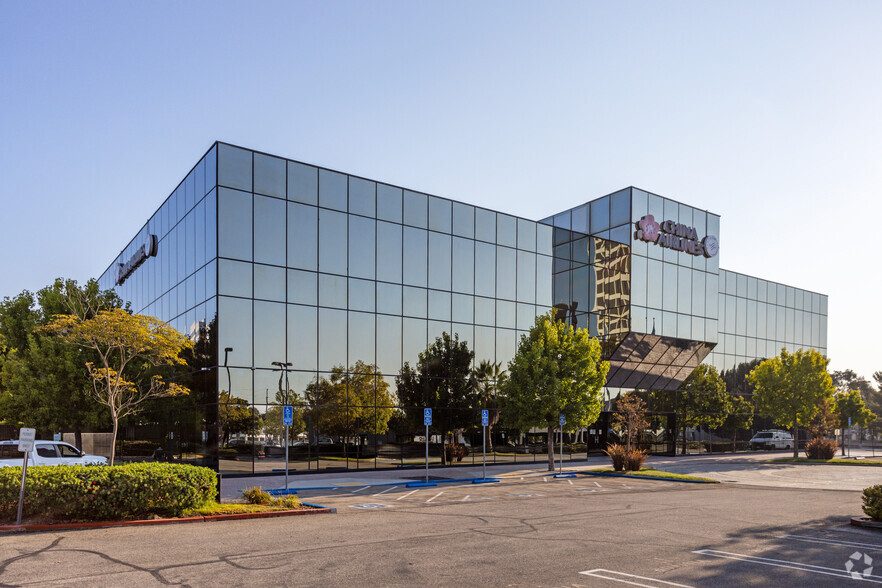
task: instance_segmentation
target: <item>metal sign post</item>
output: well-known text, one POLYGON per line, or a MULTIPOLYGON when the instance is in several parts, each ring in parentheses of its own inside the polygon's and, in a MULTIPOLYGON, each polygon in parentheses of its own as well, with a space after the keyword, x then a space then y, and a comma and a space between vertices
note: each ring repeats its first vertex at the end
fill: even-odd
POLYGON ((293 423, 293 407, 289 405, 285 405, 283 408, 283 424, 285 428, 285 490, 287 495, 289 486, 289 482, 288 478, 289 474, 289 428, 293 423))
MULTIPOLYGON (((424 423, 426 431, 425 438, 425 460, 426 482, 428 485, 429 479, 429 427, 432 423, 432 409, 427 407, 424 411, 424 423)), ((442 446, 442 452, 444 449, 442 444, 442 446)))
POLYGON ((21 481, 19 502, 18 507, 16 525, 22 525, 23 504, 25 489, 26 473, 29 453, 34 450, 34 443, 36 434, 36 430, 32 428, 21 428, 19 436, 18 450, 24 454, 23 461, 23 465, 21 481))
POLYGON ((482 410, 482 439, 483 443, 482 460, 482 479, 486 479, 486 447, 487 427, 489 423, 489 411, 485 409, 486 410, 482 410))
POLYGON ((559 416, 560 434, 560 458, 559 473, 563 474, 562 473, 563 451, 563 428, 565 424, 566 420, 565 421, 565 416, 562 412, 559 416))

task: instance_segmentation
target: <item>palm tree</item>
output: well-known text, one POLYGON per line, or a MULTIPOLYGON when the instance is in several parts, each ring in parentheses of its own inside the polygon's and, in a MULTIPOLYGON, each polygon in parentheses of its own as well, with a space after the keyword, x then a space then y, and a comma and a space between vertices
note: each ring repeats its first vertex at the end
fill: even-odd
POLYGON ((489 423, 485 431, 485 440, 491 451, 493 450, 491 431, 493 426, 499 422, 499 413, 497 395, 498 387, 507 377, 506 371, 501 366, 501 362, 492 362, 483 359, 474 370, 474 376, 477 381, 478 390, 483 408, 488 410, 489 423))

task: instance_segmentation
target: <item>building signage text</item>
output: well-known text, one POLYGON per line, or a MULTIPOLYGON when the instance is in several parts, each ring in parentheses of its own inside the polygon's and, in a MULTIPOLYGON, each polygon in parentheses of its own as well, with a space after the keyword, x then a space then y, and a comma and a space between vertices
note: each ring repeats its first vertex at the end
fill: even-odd
POLYGON ((115 272, 115 285, 122 285, 127 278, 149 257, 156 256, 158 247, 158 239, 156 235, 148 235, 145 241, 135 252, 127 262, 117 264, 115 272))
POLYGON ((697 256, 703 255, 708 258, 716 256, 719 250, 719 246, 717 238, 711 235, 706 235, 703 239, 699 240, 698 234, 695 228, 669 220, 660 223, 655 220, 653 215, 645 215, 637 223, 637 229, 635 237, 640 240, 678 251, 682 251, 697 256))

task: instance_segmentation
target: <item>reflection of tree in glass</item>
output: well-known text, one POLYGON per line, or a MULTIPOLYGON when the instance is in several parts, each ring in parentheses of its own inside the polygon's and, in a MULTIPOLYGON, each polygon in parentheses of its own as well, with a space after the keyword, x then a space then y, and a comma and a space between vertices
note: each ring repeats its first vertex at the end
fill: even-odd
POLYGON ((474 370, 474 376, 476 380, 482 407, 488 411, 489 422, 485 432, 486 438, 485 440, 492 453, 493 449, 491 430, 499 421, 498 399, 497 395, 499 387, 504 381, 507 376, 506 372, 501 366, 501 362, 492 362, 483 359, 474 370))
POLYGON ((256 409, 252 407, 247 401, 241 398, 232 397, 228 391, 222 390, 219 396, 219 414, 222 425, 223 439, 222 438, 223 446, 227 444, 231 436, 235 434, 250 434, 252 431, 252 425, 259 424, 260 416, 256 409))
MULTIPOLYGON (((410 409, 405 411, 412 431, 422 430, 423 422, 423 408, 433 408, 433 423, 429 431, 448 437, 451 445, 455 443, 455 431, 472 426, 474 414, 472 410, 462 410, 474 408, 476 403, 475 394, 476 386, 475 377, 470 367, 475 353, 469 350, 467 342, 459 340, 458 335, 451 336, 445 332, 420 355, 416 367, 411 367, 407 361, 402 367, 396 381, 400 403, 410 409)), ((442 465, 447 463, 446 451, 442 451, 442 465)))
MULTIPOLYGON (((284 439, 283 411, 283 407, 286 403, 286 394, 282 389, 276 392, 274 400, 267 408, 263 419, 264 433, 278 439, 284 439)), ((291 437, 305 431, 304 409, 301 403, 301 397, 294 390, 289 390, 287 396, 287 404, 292 405, 293 409, 293 423, 289 429, 289 443, 291 437)))
POLYGON ((395 402, 387 382, 382 378, 376 365, 359 360, 347 370, 340 365, 334 367, 329 378, 320 378, 306 386, 305 394, 307 403, 306 414, 311 429, 310 438, 317 440, 320 434, 342 437, 344 441, 344 454, 348 454, 348 446, 351 439, 356 436, 360 441, 356 449, 362 445, 363 436, 370 434, 379 435, 388 431, 388 423, 394 412, 393 406, 395 402))

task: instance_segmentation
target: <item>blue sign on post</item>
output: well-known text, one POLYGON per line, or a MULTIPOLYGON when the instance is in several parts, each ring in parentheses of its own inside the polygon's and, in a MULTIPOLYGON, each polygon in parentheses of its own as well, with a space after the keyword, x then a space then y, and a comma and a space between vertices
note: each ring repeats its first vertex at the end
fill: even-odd
POLYGON ((482 426, 488 426, 489 424, 489 410, 484 409, 486 410, 482 410, 482 416, 481 418, 482 422, 482 426))
POLYGON ((560 426, 564 426, 566 422, 565 415, 561 413, 559 416, 559 424, 560 426))
POLYGON ((432 410, 431 408, 428 408, 424 409, 424 425, 427 426, 431 426, 432 424, 432 410))
POLYGON ((852 425, 852 417, 848 417, 848 427, 850 428, 852 425))
POLYGON ((293 407, 288 405, 283 406, 283 426, 293 426, 293 407))

